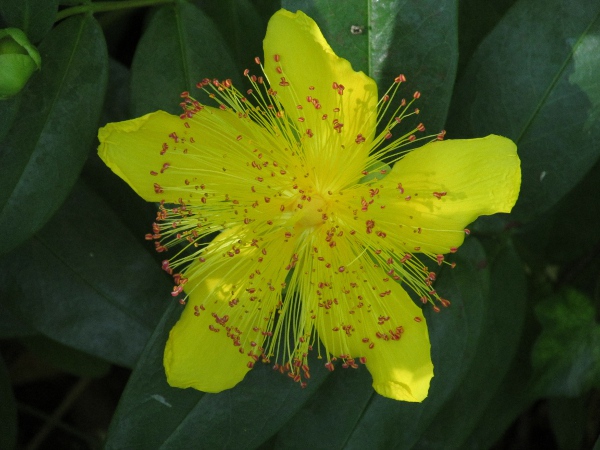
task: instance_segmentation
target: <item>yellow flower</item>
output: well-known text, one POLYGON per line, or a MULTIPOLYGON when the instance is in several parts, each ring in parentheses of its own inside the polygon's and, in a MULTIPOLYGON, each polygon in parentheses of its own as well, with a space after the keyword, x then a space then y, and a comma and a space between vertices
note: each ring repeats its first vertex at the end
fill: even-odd
POLYGON ((379 100, 375 82, 332 51, 314 21, 304 14, 280 10, 270 20, 265 41, 264 78, 245 73, 253 87, 242 95, 229 81, 205 80, 198 85, 212 96, 216 107, 202 105, 187 93, 182 94, 184 112, 179 118, 160 111, 134 120, 106 125, 99 133, 101 158, 146 201, 162 202, 151 236, 158 250, 174 253, 162 266, 175 277, 174 295, 182 294, 187 305, 166 344, 164 362, 169 384, 214 393, 236 386, 257 361, 273 362, 275 368, 304 385, 309 374, 307 355, 313 347, 329 370, 365 364, 373 377, 373 388, 382 395, 399 400, 421 401, 426 397, 433 372, 427 327, 422 312, 405 291, 402 284, 435 309, 450 304, 431 288, 435 275, 414 255, 418 252, 442 264, 446 253, 455 252, 464 240, 465 227, 480 215, 510 211, 518 196, 521 173, 514 143, 497 135, 480 139, 440 141, 442 135, 421 138, 431 142, 412 152, 396 151, 425 129, 422 125, 393 137, 401 120, 417 113, 412 105, 419 92, 408 101, 393 98, 404 78, 401 74, 386 94, 379 100), (381 121, 385 115, 392 117, 386 127, 381 121), (209 244, 205 238, 220 232, 209 244))

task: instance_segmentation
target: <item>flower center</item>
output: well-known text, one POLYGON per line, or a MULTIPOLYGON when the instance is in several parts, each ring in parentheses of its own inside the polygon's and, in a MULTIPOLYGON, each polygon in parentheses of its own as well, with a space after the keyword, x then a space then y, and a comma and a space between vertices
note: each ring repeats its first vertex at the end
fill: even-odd
POLYGON ((296 227, 302 230, 319 226, 326 222, 327 218, 327 213, 328 202, 319 195, 313 195, 303 202, 299 219, 296 224, 296 227))

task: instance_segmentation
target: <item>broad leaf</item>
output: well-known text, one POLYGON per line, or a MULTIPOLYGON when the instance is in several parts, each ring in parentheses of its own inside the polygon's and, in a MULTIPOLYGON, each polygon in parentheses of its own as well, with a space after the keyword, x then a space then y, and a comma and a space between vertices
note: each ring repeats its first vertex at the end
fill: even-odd
POLYGON ((410 98, 415 90, 421 91, 422 95, 417 105, 421 111, 419 118, 431 132, 438 132, 444 125, 455 79, 458 57, 457 4, 455 0, 429 0, 414 2, 403 0, 354 0, 339 2, 324 0, 283 0, 282 7, 294 11, 301 9, 315 20, 334 51, 340 56, 349 60, 355 70, 362 70, 376 80, 381 96, 401 72, 408 80, 407 85, 399 94, 410 98))
MULTIPOLYGON (((107 450, 131 447, 150 448, 186 448, 192 441, 195 448, 219 448, 254 449, 278 431, 310 397, 329 373, 317 359, 311 359, 311 378, 306 389, 301 389, 298 384, 264 364, 258 364, 238 386, 218 394, 205 394, 190 388, 185 390, 171 387, 167 384, 162 363, 165 344, 170 330, 180 316, 182 307, 174 301, 166 312, 150 340, 131 377, 112 422, 106 446, 107 450)), ((201 354, 197 363, 202 364, 201 354)))
POLYGON ((39 47, 43 62, 41 71, 31 79, 23 95, 18 117, 1 147, 0 160, 0 227, 3 231, 3 237, 0 241, 0 254, 15 247, 30 237, 43 226, 63 202, 74 184, 89 153, 96 132, 106 86, 108 61, 102 31, 92 16, 82 15, 64 21, 48 34, 39 47))
POLYGON ((17 414, 16 405, 8 372, 2 357, 0 355, 0 448, 7 449, 11 449, 16 448, 17 436, 17 414))
POLYGON ((170 284, 157 264, 124 226, 107 205, 83 184, 78 184, 64 206, 32 240, 3 259, 0 272, 0 300, 3 308, 8 308, 21 320, 39 332, 63 344, 120 365, 133 367, 165 307, 165 297, 169 295, 170 284))
POLYGON ((532 355, 534 368, 537 374, 540 392, 546 395, 557 395, 571 397, 582 395, 590 388, 600 386, 600 326, 595 319, 596 311, 591 301, 586 295, 574 290, 567 290, 539 303, 535 308, 536 316, 542 325, 543 329, 535 344, 532 355))
POLYGON ((18 28, 25 32, 29 39, 34 43, 39 42, 51 28, 54 23, 58 9, 58 0, 3 0, 0 3, 0 13, 4 19, 8 27, 18 28))
POLYGON ((195 84, 205 78, 232 79, 236 81, 240 75, 227 46, 214 24, 202 11, 193 5, 185 2, 178 2, 174 5, 163 7, 155 12, 137 47, 132 65, 132 112, 135 117, 161 109, 176 114, 182 113, 179 105, 181 92, 188 91, 195 95, 195 84))
POLYGON ((597 74, 599 68, 598 47, 600 43, 600 3, 592 1, 582 2, 575 0, 520 0, 510 10, 477 50, 459 83, 451 111, 450 132, 465 137, 483 136, 492 133, 507 136, 516 142, 522 162, 523 176, 521 194, 513 214, 521 220, 528 220, 546 210, 558 201, 583 177, 600 155, 600 85, 597 74))
POLYGON ((496 250, 497 254, 490 260, 491 283, 483 318, 483 325, 476 351, 468 372, 452 398, 448 400, 428 430, 424 432, 417 448, 466 448, 465 443, 473 433, 478 421, 495 393, 508 370, 517 350, 524 321, 526 302, 526 281, 523 265, 511 245, 506 245, 496 250), (460 416, 460 422, 445 419, 460 416))

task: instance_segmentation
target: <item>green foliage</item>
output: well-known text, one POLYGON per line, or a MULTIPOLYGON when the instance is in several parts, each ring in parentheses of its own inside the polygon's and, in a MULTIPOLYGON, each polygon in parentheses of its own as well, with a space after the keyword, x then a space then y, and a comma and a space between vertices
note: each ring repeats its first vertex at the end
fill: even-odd
POLYGON ((600 387, 600 324, 597 323, 595 307, 586 295, 574 290, 567 290, 539 303, 535 309, 536 315, 542 326, 542 331, 537 340, 533 350, 533 364, 539 378, 539 386, 543 394, 557 396, 573 397, 581 395, 593 387, 600 387))
MULTIPOLYGON (((10 370, 15 364, 14 348, 24 348, 66 373, 81 377, 105 377, 111 364, 133 369, 106 436, 106 448, 463 448, 505 448, 501 437, 519 416, 540 414, 552 442, 560 449, 591 448, 600 430, 596 424, 600 384, 600 272, 600 82, 600 3, 592 0, 346 0, 229 0, 218 2, 199 0, 121 0, 96 13, 94 1, 3 0, 0 4, 1 25, 21 28, 40 50, 42 65, 19 94, 0 103, 0 353, 0 449, 17 446, 17 416, 10 370), (396 402, 375 394, 365 368, 330 371, 312 354, 310 381, 305 389, 261 363, 236 388, 217 394, 172 388, 166 382, 161 356, 170 330, 183 309, 170 295, 171 281, 160 269, 160 258, 143 239, 154 219, 155 205, 144 203, 95 156, 97 127, 160 109, 179 114, 180 92, 192 91, 202 78, 229 79, 243 87, 242 70, 255 67, 254 56, 262 56, 262 41, 270 15, 280 7, 302 10, 316 20, 334 51, 375 79, 382 95, 400 72, 408 79, 400 94, 408 98, 420 90, 418 119, 433 133, 447 126, 450 137, 478 137, 494 132, 517 142, 523 173, 522 190, 514 213, 479 220, 455 257, 457 268, 442 267, 434 287, 453 303, 438 314, 426 307, 435 372, 428 398, 421 404, 396 402)), ((507 440, 523 438, 513 433, 507 440)))

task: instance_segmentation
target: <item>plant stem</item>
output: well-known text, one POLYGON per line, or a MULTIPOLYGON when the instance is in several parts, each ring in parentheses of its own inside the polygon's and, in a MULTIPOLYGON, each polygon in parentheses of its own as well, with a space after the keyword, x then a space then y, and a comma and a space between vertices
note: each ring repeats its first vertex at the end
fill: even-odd
POLYGON ((92 13, 102 12, 126 9, 143 7, 163 4, 174 3, 176 0, 124 0, 122 1, 102 1, 71 7, 58 12, 56 18, 56 22, 73 15, 91 12, 92 13))

